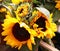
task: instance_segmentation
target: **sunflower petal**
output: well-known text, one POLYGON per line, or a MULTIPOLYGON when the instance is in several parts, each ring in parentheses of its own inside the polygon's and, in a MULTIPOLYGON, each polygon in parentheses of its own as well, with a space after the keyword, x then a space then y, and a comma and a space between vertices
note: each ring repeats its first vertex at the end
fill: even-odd
POLYGON ((36 44, 34 40, 34 38, 35 37, 31 36, 31 42, 35 45, 36 44))
POLYGON ((31 50, 32 50, 32 45, 30 40, 28 40, 27 43, 28 48, 31 50))
POLYGON ((22 44, 20 44, 18 48, 19 51, 22 46, 22 44))

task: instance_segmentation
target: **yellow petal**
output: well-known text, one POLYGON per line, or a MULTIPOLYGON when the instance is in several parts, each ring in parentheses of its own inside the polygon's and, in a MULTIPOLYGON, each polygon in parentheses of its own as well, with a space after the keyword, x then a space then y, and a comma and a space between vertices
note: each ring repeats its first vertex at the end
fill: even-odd
POLYGON ((51 23, 52 32, 53 30, 54 32, 57 31, 57 27, 55 23, 51 23))
POLYGON ((37 32, 35 30, 31 29, 30 31, 32 32, 30 34, 34 35, 32 36, 37 36, 37 32))
POLYGON ((35 37, 31 36, 31 42, 35 45, 36 44, 34 40, 34 38, 35 37))
POLYGON ((13 2, 11 3, 18 4, 20 3, 20 0, 16 1, 18 0, 10 0, 13 2))
POLYGON ((31 50, 32 50, 32 45, 30 40, 28 40, 27 43, 28 48, 31 50))
POLYGON ((2 35, 3 36, 7 36, 5 35, 11 34, 11 30, 9 28, 8 31, 6 30, 1 33, 2 35))
POLYGON ((7 41, 9 38, 9 36, 6 36, 4 39, 4 41, 7 41))
POLYGON ((7 44, 13 43, 11 41, 11 40, 12 39, 8 39, 6 43, 7 44))
POLYGON ((20 44, 18 48, 19 51, 22 46, 22 44, 20 44))

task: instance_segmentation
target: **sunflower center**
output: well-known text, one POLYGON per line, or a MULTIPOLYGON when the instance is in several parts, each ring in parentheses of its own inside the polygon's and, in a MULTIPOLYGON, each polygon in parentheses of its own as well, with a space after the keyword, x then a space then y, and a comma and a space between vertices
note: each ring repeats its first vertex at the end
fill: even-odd
POLYGON ((18 12, 21 13, 23 12, 23 8, 18 12))
POLYGON ((46 26, 45 28, 46 24, 45 21, 47 20, 45 18, 41 16, 38 20, 37 18, 36 24, 40 25, 37 27, 39 28, 43 28, 42 31, 46 31, 46 26))
POLYGON ((20 27, 19 23, 17 23, 13 26, 12 31, 12 32, 15 38, 20 41, 25 41, 29 39, 30 38, 30 34, 29 33, 24 27, 20 27))

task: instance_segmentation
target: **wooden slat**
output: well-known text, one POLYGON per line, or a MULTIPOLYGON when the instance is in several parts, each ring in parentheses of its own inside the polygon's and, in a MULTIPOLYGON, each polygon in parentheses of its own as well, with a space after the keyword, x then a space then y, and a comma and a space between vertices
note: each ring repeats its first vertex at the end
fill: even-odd
POLYGON ((49 50, 50 51, 60 51, 60 50, 56 49, 58 48, 53 47, 45 42, 41 40, 40 42, 40 46, 41 46, 49 50))

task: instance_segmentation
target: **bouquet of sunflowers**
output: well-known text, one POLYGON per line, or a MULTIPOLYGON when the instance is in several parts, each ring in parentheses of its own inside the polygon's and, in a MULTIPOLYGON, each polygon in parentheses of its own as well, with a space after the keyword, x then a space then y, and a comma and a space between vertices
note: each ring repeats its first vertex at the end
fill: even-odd
POLYGON ((5 36, 4 41, 6 41, 6 44, 12 47, 12 48, 15 47, 13 48, 18 48, 18 50, 25 51, 35 51, 36 49, 39 45, 40 40, 47 40, 47 41, 55 36, 55 33, 53 33, 57 31, 57 27, 53 20, 54 13, 53 13, 51 9, 54 9, 52 8, 49 9, 48 7, 45 7, 49 4, 48 3, 52 3, 52 2, 55 3, 57 2, 56 6, 53 8, 57 7, 55 8, 59 8, 57 10, 59 9, 60 11, 60 5, 59 7, 60 1, 59 2, 57 1, 53 1, 55 2, 51 1, 51 2, 49 0, 43 1, 45 0, 40 1, 34 0, 0 0, 0 21, 4 23, 0 24, 3 26, 3 31, 1 32, 2 36, 5 36), (45 2, 49 2, 46 4, 45 3, 45 2))

